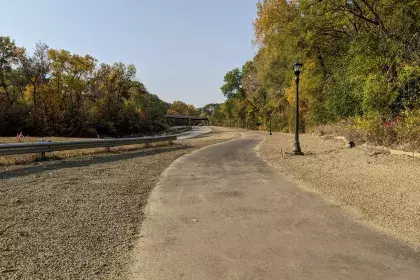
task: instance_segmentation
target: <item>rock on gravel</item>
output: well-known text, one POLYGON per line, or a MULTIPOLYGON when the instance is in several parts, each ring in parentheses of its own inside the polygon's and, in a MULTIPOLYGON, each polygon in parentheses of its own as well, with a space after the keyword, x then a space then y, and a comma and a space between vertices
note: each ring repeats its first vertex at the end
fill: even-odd
POLYGON ((292 179, 299 181, 301 185, 319 193, 331 201, 340 205, 359 218, 395 236, 408 242, 416 247, 420 246, 420 160, 404 157, 393 156, 388 153, 371 153, 362 147, 357 147, 353 149, 346 149, 341 141, 306 135, 301 135, 301 147, 306 156, 296 157, 287 153, 283 160, 281 151, 292 151, 293 135, 276 133, 272 136, 267 137, 266 141, 260 145, 258 152, 267 162, 292 179))
POLYGON ((142 219, 143 209, 150 191, 158 181, 161 172, 177 158, 198 148, 228 140, 240 136, 236 133, 221 129, 216 130, 199 138, 175 143, 171 146, 120 153, 112 153, 16 166, 0 167, 0 279, 124 279, 126 264, 135 239, 139 238, 138 234, 142 219))

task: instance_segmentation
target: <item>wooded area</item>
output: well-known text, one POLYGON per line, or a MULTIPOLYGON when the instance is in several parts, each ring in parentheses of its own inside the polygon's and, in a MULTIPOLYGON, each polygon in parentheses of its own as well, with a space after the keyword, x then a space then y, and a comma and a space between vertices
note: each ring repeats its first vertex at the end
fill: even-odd
POLYGON ((50 49, 44 43, 37 43, 33 54, 29 54, 25 48, 16 46, 13 40, 3 35, 0 39, 0 135, 8 136, 15 135, 18 130, 22 129, 26 135, 50 135, 80 137, 95 137, 99 134, 114 135, 123 135, 159 131, 164 128, 164 115, 170 106, 155 95, 149 93, 143 84, 135 80, 136 70, 134 65, 126 65, 122 63, 108 64, 99 64, 94 57, 87 55, 81 56, 65 50, 50 49))
POLYGON ((340 124, 334 126, 342 133, 356 134, 364 140, 380 144, 411 144, 420 147, 420 11, 420 4, 418 0, 356 0, 348 1, 326 0, 300 0, 296 1, 276 0, 266 0, 258 2, 258 14, 254 23, 255 31, 255 45, 258 51, 253 60, 247 62, 240 68, 236 68, 226 74, 222 91, 227 98, 224 104, 210 104, 209 114, 214 123, 253 128, 266 128, 271 114, 274 130, 289 132, 293 130, 294 120, 293 116, 295 84, 292 67, 298 58, 304 64, 301 76, 299 108, 301 116, 301 128, 306 131, 327 124, 340 124))
POLYGON ((239 68, 234 68, 225 75, 221 90, 227 99, 223 104, 208 104, 199 110, 178 100, 169 105, 148 92, 143 84, 135 80, 136 69, 133 65, 115 64, 99 64, 96 59, 88 55, 82 56, 63 50, 50 49, 44 43, 37 44, 34 53, 30 55, 23 47, 17 47, 9 37, 0 37, 0 135, 15 135, 20 127, 29 135, 91 136, 98 134, 120 135, 158 131, 164 129, 164 114, 200 115, 209 117, 213 124, 243 127, 254 129, 266 129, 271 115, 273 130, 291 132, 294 127, 294 100, 295 85, 292 66, 298 58, 304 64, 301 76, 299 110, 302 117, 300 126, 304 132, 321 126, 371 142, 388 145, 412 145, 420 147, 420 21, 420 3, 416 0, 355 0, 349 1, 321 0, 263 0, 258 3, 258 14, 254 23, 256 56, 239 68))

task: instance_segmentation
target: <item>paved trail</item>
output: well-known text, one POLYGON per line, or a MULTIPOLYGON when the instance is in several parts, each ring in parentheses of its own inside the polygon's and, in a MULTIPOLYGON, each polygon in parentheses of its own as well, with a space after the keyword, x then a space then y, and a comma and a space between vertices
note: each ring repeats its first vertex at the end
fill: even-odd
POLYGON ((133 262, 129 279, 210 279, 318 279, 322 280, 355 279, 420 279, 420 255, 401 243, 354 221, 338 207, 328 204, 316 194, 306 192, 272 170, 252 149, 262 141, 262 136, 247 131, 240 139, 206 148, 182 158, 174 163, 163 175, 160 183, 152 193, 146 212, 147 217, 142 228, 142 235, 134 250, 133 262))

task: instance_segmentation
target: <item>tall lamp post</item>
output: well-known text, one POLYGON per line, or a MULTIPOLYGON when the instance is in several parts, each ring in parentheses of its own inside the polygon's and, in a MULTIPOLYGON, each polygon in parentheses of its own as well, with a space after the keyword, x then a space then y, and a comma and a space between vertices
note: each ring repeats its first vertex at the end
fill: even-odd
POLYGON ((295 107, 295 139, 293 153, 296 155, 303 155, 303 154, 300 147, 299 138, 299 76, 302 70, 303 64, 298 61, 293 66, 295 76, 296 86, 295 107))

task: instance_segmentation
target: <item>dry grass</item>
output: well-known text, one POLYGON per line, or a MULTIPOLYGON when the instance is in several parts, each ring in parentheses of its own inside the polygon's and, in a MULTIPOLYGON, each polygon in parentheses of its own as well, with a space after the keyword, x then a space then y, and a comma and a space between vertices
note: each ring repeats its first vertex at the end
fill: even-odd
MULTIPOLYGON (((36 142, 40 142, 44 139, 45 140, 50 140, 54 142, 64 141, 79 140, 86 140, 93 139, 91 138, 79 138, 59 137, 24 137, 21 142, 23 143, 36 142)), ((19 143, 16 137, 0 137, 0 144, 19 143)), ((92 138, 94 139, 96 139, 96 138, 92 138)))
POLYGON ((389 122, 389 128, 377 121, 359 119, 358 121, 344 121, 334 124, 321 125, 311 129, 309 132, 313 133, 319 136, 325 135, 344 136, 347 140, 352 141, 358 145, 366 143, 395 149, 413 152, 420 152, 420 139, 419 135, 420 131, 420 123, 416 121, 411 123, 407 120, 396 122, 389 122))
POLYGON ((351 123, 343 121, 343 122, 336 124, 332 124, 322 125, 312 128, 310 132, 320 136, 330 135, 335 136, 344 136, 347 140, 352 141, 358 145, 363 144, 369 141, 368 137, 367 132, 356 128, 351 123))
MULTIPOLYGON (((45 160, 53 160, 97 154, 105 153, 109 152, 104 148, 88 148, 90 149, 85 149, 62 151, 51 152, 46 154, 45 160)), ((40 160, 39 154, 25 154, 21 155, 16 155, 0 156, 0 166, 18 165, 36 162, 40 160)), ((130 145, 111 148, 110 152, 118 152, 131 151, 145 148, 145 144, 139 144, 135 145, 130 145)), ((89 140, 89 138, 76 138, 54 137, 50 137, 48 138, 44 138, 56 142, 63 141, 80 140, 89 140)), ((0 144, 13 143, 17 143, 16 137, 0 137, 0 144)), ((156 147, 167 146, 170 142, 162 142, 158 143, 150 143, 147 147, 156 147)), ((38 142, 43 138, 29 137, 24 137, 25 142, 38 142)))

